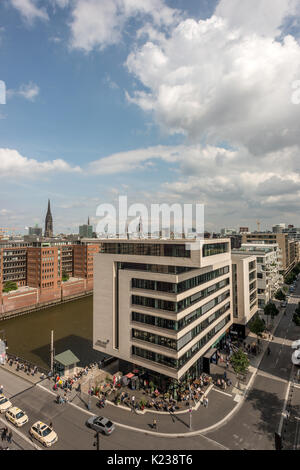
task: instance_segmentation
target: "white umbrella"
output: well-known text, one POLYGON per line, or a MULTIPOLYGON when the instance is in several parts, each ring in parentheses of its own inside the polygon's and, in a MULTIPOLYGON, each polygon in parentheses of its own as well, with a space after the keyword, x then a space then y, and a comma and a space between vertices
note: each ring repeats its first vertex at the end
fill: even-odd
POLYGON ((298 350, 296 350, 292 355, 291 359, 293 364, 296 365, 300 365, 300 351, 298 350))
POLYGON ((294 349, 298 349, 300 346, 300 339, 295 341, 294 341, 291 346, 293 350, 294 349))

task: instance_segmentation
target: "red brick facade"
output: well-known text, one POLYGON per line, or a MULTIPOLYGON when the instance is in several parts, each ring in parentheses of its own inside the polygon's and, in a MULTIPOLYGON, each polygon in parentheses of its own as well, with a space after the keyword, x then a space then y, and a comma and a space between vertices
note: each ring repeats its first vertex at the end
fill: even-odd
POLYGON ((68 299, 92 292, 93 288, 93 258, 95 253, 99 252, 100 244, 92 244, 90 245, 69 245, 38 247, 30 247, 22 248, 22 254, 19 248, 18 254, 20 260, 17 258, 17 249, 9 249, 11 252, 15 250, 16 256, 12 256, 10 252, 6 253, 7 259, 7 266, 12 265, 13 269, 7 272, 16 273, 16 277, 22 278, 18 283, 18 287, 27 285, 28 289, 22 289, 5 294, 2 293, 3 284, 2 280, 3 276, 3 250, 5 249, 0 250, 0 314, 17 310, 37 307, 50 303, 56 303, 64 299, 68 299), (62 272, 68 273, 70 277, 75 277, 67 281, 62 283, 62 272), (24 273, 24 249, 26 254, 25 276, 24 273))

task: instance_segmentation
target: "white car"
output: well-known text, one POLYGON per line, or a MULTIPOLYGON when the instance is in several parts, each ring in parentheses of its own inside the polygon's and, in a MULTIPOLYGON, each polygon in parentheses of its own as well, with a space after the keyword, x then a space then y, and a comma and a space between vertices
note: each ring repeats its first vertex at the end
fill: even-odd
POLYGON ((293 350, 294 349, 298 349, 300 346, 300 339, 295 341, 294 341, 291 346, 293 350))
POLYGON ((6 418, 17 427, 21 427, 22 426, 28 422, 28 416, 20 409, 16 407, 11 407, 6 413, 6 418))
POLYGON ((291 359, 293 364, 296 365, 300 365, 300 350, 296 350, 292 355, 292 358, 291 359))
POLYGON ((29 432, 32 437, 33 437, 43 444, 44 446, 49 447, 56 443, 58 439, 58 437, 56 433, 49 426, 44 423, 40 421, 38 421, 31 427, 29 432))
POLYGON ((5 413, 11 406, 12 408, 12 403, 2 394, 0 394, 0 413, 5 413))

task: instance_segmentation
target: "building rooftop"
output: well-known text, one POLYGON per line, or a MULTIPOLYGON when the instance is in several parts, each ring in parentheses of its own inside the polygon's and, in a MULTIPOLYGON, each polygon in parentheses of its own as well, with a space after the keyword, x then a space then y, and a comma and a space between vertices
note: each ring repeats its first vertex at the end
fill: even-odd
POLYGON ((77 363, 81 361, 75 356, 71 350, 68 350, 55 356, 55 361, 58 362, 66 367, 77 363))

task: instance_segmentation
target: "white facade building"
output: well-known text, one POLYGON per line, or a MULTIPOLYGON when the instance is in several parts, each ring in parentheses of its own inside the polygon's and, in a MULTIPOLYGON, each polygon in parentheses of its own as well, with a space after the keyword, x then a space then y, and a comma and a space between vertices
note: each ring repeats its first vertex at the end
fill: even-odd
POLYGON ((125 240, 104 239, 100 253, 95 255, 94 266, 93 348, 118 358, 120 370, 125 373, 137 369, 155 378, 155 383, 167 383, 199 376, 203 366, 203 356, 222 340, 232 323, 231 258, 229 239, 214 239, 201 242, 192 240, 188 242, 194 246, 192 250, 187 248, 187 240, 159 240, 155 239, 125 240))

